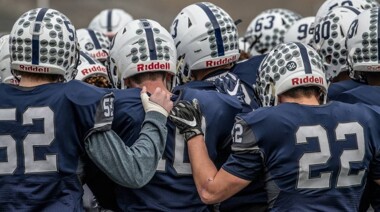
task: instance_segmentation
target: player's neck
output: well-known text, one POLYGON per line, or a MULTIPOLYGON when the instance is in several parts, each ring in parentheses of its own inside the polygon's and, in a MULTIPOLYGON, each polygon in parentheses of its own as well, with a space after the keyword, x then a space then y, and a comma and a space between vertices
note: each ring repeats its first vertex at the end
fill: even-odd
POLYGON ((42 79, 30 78, 26 76, 23 76, 20 80, 19 86, 24 87, 35 87, 41 85, 47 84, 50 83, 54 83, 54 82, 44 79, 42 79))
POLYGON ((307 97, 305 96, 294 98, 287 96, 281 96, 281 94, 278 98, 278 104, 285 103, 295 103, 305 105, 320 105, 320 104, 318 100, 315 96, 307 97))
POLYGON ((231 69, 233 65, 233 63, 232 63, 221 66, 215 67, 207 69, 195 70, 193 72, 193 80, 199 80, 197 81, 204 80, 205 77, 211 73, 215 72, 219 70, 227 69, 231 69))
POLYGON ((159 87, 164 91, 168 93, 171 93, 168 89, 163 81, 159 80, 147 80, 139 84, 131 83, 133 85, 130 87, 135 87, 142 88, 144 85, 147 89, 147 92, 152 93, 150 94, 154 93, 155 89, 158 87, 159 87))
POLYGON ((350 79, 348 71, 342 71, 344 72, 340 72, 332 81, 333 82, 338 82, 347 80, 351 80, 351 77, 350 79))

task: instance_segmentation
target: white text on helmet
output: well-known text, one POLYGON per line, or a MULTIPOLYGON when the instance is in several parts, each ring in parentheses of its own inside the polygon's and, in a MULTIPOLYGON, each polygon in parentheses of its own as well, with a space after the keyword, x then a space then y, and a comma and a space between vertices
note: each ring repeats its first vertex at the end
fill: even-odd
POLYGON ((307 76, 306 77, 302 77, 294 78, 292 80, 292 85, 300 85, 312 83, 319 84, 323 85, 324 83, 323 77, 307 76))
POLYGON ((33 66, 19 65, 19 69, 23 71, 34 72, 45 73, 49 73, 50 71, 51 70, 47 67, 39 67, 33 66))
POLYGON ((214 67, 223 65, 228 64, 237 60, 238 59, 236 55, 233 56, 233 57, 216 60, 214 60, 206 61, 206 68, 209 67, 214 67))
POLYGON ((166 62, 167 63, 153 62, 147 65, 145 64, 138 64, 137 66, 137 70, 138 72, 142 71, 151 70, 170 70, 170 63, 166 62))
POLYGON ((102 72, 107 73, 107 69, 105 67, 98 65, 96 66, 94 66, 90 68, 88 68, 81 70, 81 72, 84 76, 88 74, 90 74, 96 72, 102 72))

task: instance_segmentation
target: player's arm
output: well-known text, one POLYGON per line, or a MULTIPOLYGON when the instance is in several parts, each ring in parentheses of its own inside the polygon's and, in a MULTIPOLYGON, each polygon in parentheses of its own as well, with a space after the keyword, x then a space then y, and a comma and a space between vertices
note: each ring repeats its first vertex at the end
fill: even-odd
POLYGON ((197 102, 195 101, 191 104, 185 101, 179 101, 173 109, 171 113, 170 119, 175 123, 177 127, 184 136, 188 146, 188 152, 192 169, 193 176, 199 195, 204 203, 208 204, 212 204, 220 202, 230 197, 248 185, 250 181, 239 178, 222 169, 218 171, 214 164, 210 159, 208 154, 201 127, 201 114, 197 102), (192 120, 196 120, 196 124, 190 124, 192 120))
POLYGON ((138 188, 143 186, 148 183, 155 173, 156 168, 164 150, 167 136, 166 120, 173 103, 170 100, 170 96, 159 89, 154 92, 149 98, 146 94, 145 88, 142 92, 143 105, 146 112, 145 119, 143 123, 139 138, 132 147, 127 147, 118 135, 113 131, 109 129, 91 133, 86 140, 86 150, 89 156, 99 168, 109 176, 115 182, 123 186, 133 188, 138 188))
POLYGON ((202 134, 192 138, 188 142, 188 151, 194 179, 200 197, 205 204, 212 204, 220 202, 230 197, 248 185, 250 181, 245 180, 231 174, 223 169, 221 169, 218 171, 213 163, 210 159, 208 155, 207 149, 202 134))

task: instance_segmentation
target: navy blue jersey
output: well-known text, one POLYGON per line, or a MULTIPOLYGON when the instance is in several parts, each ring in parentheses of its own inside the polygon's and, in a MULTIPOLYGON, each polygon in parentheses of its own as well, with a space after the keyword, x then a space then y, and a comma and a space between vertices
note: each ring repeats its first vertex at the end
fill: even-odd
MULTIPOLYGON (((245 101, 250 105, 252 109, 257 109, 259 106, 258 100, 255 94, 255 87, 257 74, 260 64, 267 54, 250 57, 250 59, 239 62, 234 66, 231 72, 237 75, 241 81, 243 86, 243 90, 245 97, 245 101)), ((258 180, 251 184, 247 187, 230 198, 220 204, 219 209, 222 211, 229 211, 246 210, 243 208, 249 208, 255 205, 260 204, 264 205, 267 201, 267 198, 264 186, 263 177, 259 177, 258 180)))
MULTIPOLYGON (((267 202, 267 198, 264 186, 264 182, 262 178, 251 184, 240 192, 224 202, 220 204, 220 210, 224 210, 226 211, 231 210, 235 210, 244 206, 248 207, 253 204, 264 204, 267 202)), ((211 82, 205 81, 192 81, 184 85, 174 88, 175 93, 176 92, 182 89, 186 86, 190 88, 208 90, 215 90, 215 86, 211 82)), ((225 161, 218 161, 217 166, 222 164, 225 161)), ((247 109, 243 107, 243 112, 247 111, 247 109)), ((206 140, 207 142, 207 137, 206 140)))
MULTIPOLYGON (((141 127, 145 117, 145 112, 140 97, 141 89, 137 88, 131 88, 129 89, 110 89, 114 95, 114 118, 112 124, 112 128, 124 142, 128 146, 132 145, 138 140, 141 129, 141 127)), ((85 169, 86 175, 86 183, 94 194, 100 206, 104 208, 116 211, 120 210, 117 201, 117 195, 115 192, 117 185, 91 161, 86 161, 85 169)))
POLYGON ((0 192, 0 211, 83 211, 82 199, 83 191, 81 182, 78 176, 82 171, 82 158, 85 154, 84 141, 87 134, 94 128, 100 111, 108 112, 112 116, 112 109, 113 95, 95 87, 78 81, 73 80, 67 83, 54 83, 42 85, 32 88, 15 87, 0 83, 0 192))
MULTIPOLYGON (((373 86, 362 84, 354 88, 344 92, 339 95, 336 95, 334 99, 338 101, 355 104, 356 103, 364 103, 364 104, 380 106, 380 100, 379 96, 380 92, 380 86, 373 86)), ((375 211, 380 211, 380 186, 371 180, 367 184, 365 192, 362 199, 361 206, 361 211, 367 211, 370 203, 375 211)))
POLYGON ((259 107, 258 100, 255 94, 255 88, 257 73, 260 65, 263 59, 265 58, 266 54, 262 55, 260 55, 254 56, 247 60, 242 61, 235 64, 231 72, 238 76, 238 77, 241 81, 243 86, 243 91, 245 95, 245 102, 250 105, 252 109, 256 109, 259 107))
POLYGON ((266 171, 266 184, 271 211, 357 211, 369 169, 377 180, 380 176, 379 154, 380 144, 376 140, 380 135, 378 128, 380 120, 378 112, 363 104, 349 104, 338 102, 331 102, 325 105, 317 106, 308 106, 291 103, 284 103, 274 107, 266 108, 261 108, 249 114, 237 116, 234 128, 234 142, 232 146, 233 153, 223 167, 228 172, 240 178, 253 181, 262 171, 266 171))
POLYGON ((328 88, 328 100, 336 100, 336 97, 340 95, 340 94, 344 92, 352 89, 357 87, 361 85, 363 85, 364 84, 357 81, 351 80, 345 80, 339 82, 331 83, 328 88))
MULTIPOLYGON (((149 183, 140 189, 129 189, 118 185, 116 191, 118 205, 122 210, 135 211, 207 211, 209 207, 200 200, 192 175, 190 163, 187 152, 187 148, 183 137, 176 129, 172 122, 169 119, 167 123, 168 131, 168 136, 165 149, 162 160, 158 164, 157 172, 149 183)), ((235 115, 242 110, 240 102, 230 96, 213 91, 200 90, 184 88, 174 96, 172 100, 179 99, 191 100, 194 98, 198 98, 203 114, 204 112, 203 126, 207 141, 207 145, 210 157, 215 161, 221 160, 226 161, 226 156, 219 153, 230 147, 231 139, 230 133, 232 128, 235 115)), ((128 89, 120 92, 115 92, 115 113, 114 126, 120 126, 119 121, 125 122, 125 120, 118 119, 121 115, 131 123, 119 128, 113 128, 126 143, 128 145, 132 145, 139 133, 140 129, 132 129, 136 126, 140 128, 144 117, 144 113, 140 98, 140 89, 128 89), (128 130, 130 127, 132 131, 128 130)))
POLYGON ((232 72, 238 76, 243 81, 247 84, 251 85, 255 85, 256 83, 256 79, 258 70, 260 65, 264 58, 265 58, 266 54, 262 55, 260 55, 254 56, 246 60, 241 61, 235 64, 232 70, 230 71, 232 72))
POLYGON ((349 103, 364 103, 370 105, 375 105, 380 106, 380 100, 379 96, 380 92, 380 86, 374 86, 362 84, 360 84, 360 85, 350 90, 343 92, 340 94, 335 96, 334 100, 349 103))

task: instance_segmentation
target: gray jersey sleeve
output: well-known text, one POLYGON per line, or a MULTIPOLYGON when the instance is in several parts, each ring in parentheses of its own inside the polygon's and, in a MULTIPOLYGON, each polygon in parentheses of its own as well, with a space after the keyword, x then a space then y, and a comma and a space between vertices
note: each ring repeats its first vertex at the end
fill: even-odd
POLYGON ((96 132, 92 134, 86 139, 85 144, 86 151, 95 164, 115 182, 123 186, 131 188, 139 188, 148 183, 155 173, 157 165, 165 148, 167 133, 166 122, 167 118, 163 115, 157 112, 152 111, 146 113, 139 139, 131 147, 127 147, 116 133, 111 130, 103 132, 96 132))

